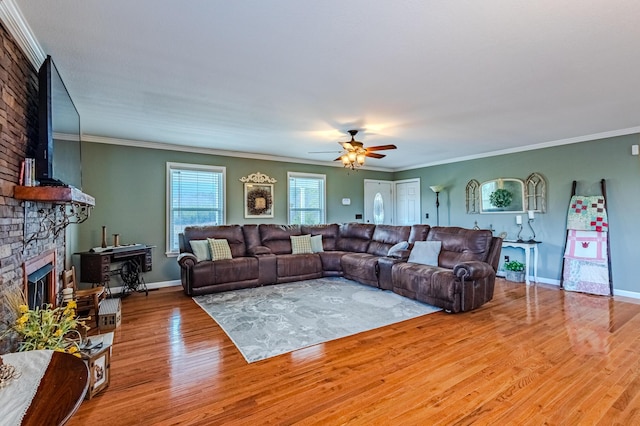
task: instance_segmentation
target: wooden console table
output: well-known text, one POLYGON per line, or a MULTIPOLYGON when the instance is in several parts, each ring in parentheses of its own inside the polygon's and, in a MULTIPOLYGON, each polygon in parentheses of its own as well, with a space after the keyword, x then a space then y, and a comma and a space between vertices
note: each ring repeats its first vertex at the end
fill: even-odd
POLYGON ((135 245, 114 247, 92 251, 76 253, 80 255, 81 264, 80 271, 80 281, 104 285, 110 295, 110 289, 109 284, 112 275, 120 275, 125 285, 123 288, 123 293, 130 291, 147 291, 146 285, 140 273, 152 271, 152 249, 155 247, 144 244, 133 244, 135 245), (121 264, 119 269, 112 270, 111 265, 117 263, 121 264))
POLYGON ((529 276, 531 256, 531 252, 533 252, 533 270, 534 282, 537 282, 538 253, 538 245, 542 242, 538 241, 513 241, 503 240, 502 247, 510 247, 519 248, 523 250, 525 255, 525 281, 527 285, 530 285, 530 281, 529 276))

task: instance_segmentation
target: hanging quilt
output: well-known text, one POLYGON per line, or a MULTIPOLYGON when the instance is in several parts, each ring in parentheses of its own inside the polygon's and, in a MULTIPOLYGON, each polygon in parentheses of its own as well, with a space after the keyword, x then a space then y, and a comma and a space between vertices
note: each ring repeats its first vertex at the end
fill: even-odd
POLYGON ((608 231, 608 223, 604 200, 604 196, 572 196, 569 208, 567 222, 567 229, 584 230, 603 232, 608 231))
POLYGON ((567 219, 567 241, 564 258, 563 286, 566 290, 582 292, 600 295, 609 295, 610 291, 607 243, 608 220, 603 196, 573 196, 570 201, 567 219))

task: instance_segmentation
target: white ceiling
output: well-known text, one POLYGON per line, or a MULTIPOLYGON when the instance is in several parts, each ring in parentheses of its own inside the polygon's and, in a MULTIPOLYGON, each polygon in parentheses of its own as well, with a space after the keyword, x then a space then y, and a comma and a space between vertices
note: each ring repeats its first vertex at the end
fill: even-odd
POLYGON ((640 1, 625 0, 466 0, 319 0, 193 0, 186 2, 151 0, 14 0, 44 52, 52 55, 81 115, 84 135, 173 144, 330 162, 336 157, 350 127, 367 131, 358 138, 367 146, 393 143, 399 147, 382 160, 370 159, 367 165, 397 170, 502 152, 589 139, 602 134, 622 134, 640 131, 640 1), (308 154, 312 151, 336 151, 322 154, 308 154))

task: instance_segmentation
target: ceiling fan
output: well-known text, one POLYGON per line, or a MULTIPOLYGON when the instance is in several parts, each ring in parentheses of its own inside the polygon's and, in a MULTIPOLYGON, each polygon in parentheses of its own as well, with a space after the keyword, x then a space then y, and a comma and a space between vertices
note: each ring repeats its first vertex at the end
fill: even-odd
POLYGON ((348 132, 351 136, 351 140, 346 142, 338 142, 344 149, 340 157, 337 158, 333 161, 342 161, 344 167, 349 168, 353 170, 364 165, 366 156, 367 157, 380 159, 386 156, 383 154, 379 154, 373 151, 380 151, 384 150, 397 149, 397 147, 393 144, 368 147, 364 147, 362 142, 355 140, 355 136, 358 132, 358 130, 349 130, 348 132))

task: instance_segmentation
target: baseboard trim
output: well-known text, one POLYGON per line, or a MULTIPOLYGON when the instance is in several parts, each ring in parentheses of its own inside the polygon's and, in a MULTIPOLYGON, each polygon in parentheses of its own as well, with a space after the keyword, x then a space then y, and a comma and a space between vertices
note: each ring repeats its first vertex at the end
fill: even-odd
MULTIPOLYGON (((170 281, 166 281, 150 283, 147 284, 147 288, 150 290, 163 288, 177 286, 181 286, 181 280, 172 280, 170 281)), ((112 287, 110 289, 112 294, 118 294, 122 292, 122 286, 112 287)))

